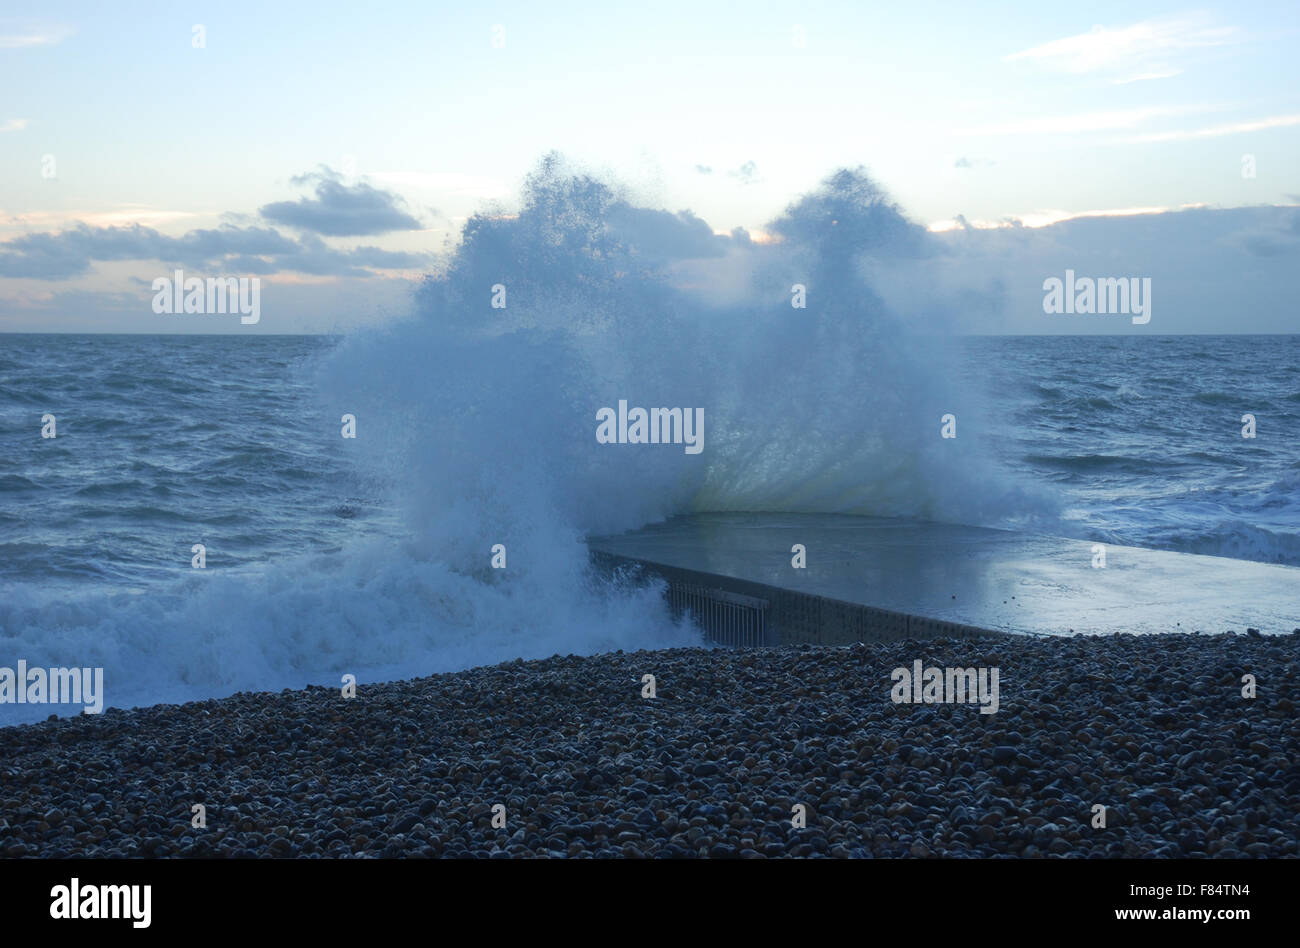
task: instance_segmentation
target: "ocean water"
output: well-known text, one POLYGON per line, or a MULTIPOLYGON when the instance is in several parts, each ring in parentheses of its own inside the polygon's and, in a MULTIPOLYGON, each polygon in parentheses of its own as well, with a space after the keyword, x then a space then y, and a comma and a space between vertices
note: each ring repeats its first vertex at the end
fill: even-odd
POLYGON ((1007 471, 1053 487, 1060 502, 1063 534, 1102 541, 1292 565, 1300 564, 1300 336, 1135 336, 989 337, 966 340, 965 384, 987 398, 992 415, 982 421, 998 461, 1007 471), (1255 438, 1243 437, 1243 415, 1255 416, 1255 438))
MULTIPOLYGON (((11 335, 0 336, 0 579, 70 596, 97 589, 142 594, 190 569, 193 543, 204 543, 212 570, 249 571, 308 553, 339 554, 368 537, 402 538, 406 531, 391 492, 393 484, 365 465, 365 420, 359 444, 340 436, 347 399, 324 396, 316 382, 339 339, 313 336, 11 335), (55 414, 56 438, 40 437, 45 412, 55 414)), ((959 438, 985 439, 1008 476, 1050 486, 1059 500, 1058 534, 1128 544, 1300 566, 1300 336, 1064 337, 973 337, 959 342, 964 407, 958 410, 959 438), (1241 417, 1256 417, 1256 438, 1243 438, 1241 417)), ((664 513, 705 508, 689 501, 664 513)), ((581 420, 583 435, 594 433, 595 421, 581 420)))
MULTIPOLYGON (((424 282, 406 319, 343 337, 0 335, 0 665, 104 667, 107 704, 125 706, 340 681, 349 672, 365 683, 512 659, 699 643, 695 629, 671 621, 654 590, 625 587, 590 572, 584 536, 631 529, 682 512, 742 510, 880 514, 1000 527, 1300 565, 1300 337, 1066 337, 935 339, 880 303, 851 251, 896 252, 909 239, 891 210, 856 180, 834 182, 790 208, 771 228, 784 242, 748 249, 749 290, 720 300, 604 226, 628 208, 611 189, 546 168, 531 181, 519 215, 474 218, 446 270, 424 282), (634 405, 704 408, 704 450, 597 443, 595 413, 624 399, 634 405), (507 308, 492 308, 489 288, 502 279, 511 289, 507 308), (810 307, 792 312, 789 286, 807 284, 810 307), (958 438, 940 439, 940 417, 955 413, 958 438), (1255 414, 1257 438, 1241 437, 1244 413, 1255 414), (342 416, 356 416, 356 438, 342 438, 342 416), (490 568, 495 545, 506 548, 506 569, 490 568), (41 437, 44 415, 55 416, 56 438, 41 437), (194 544, 206 547, 206 568, 193 568, 194 544)), ((0 704, 0 724, 39 719, 57 708, 0 704)))

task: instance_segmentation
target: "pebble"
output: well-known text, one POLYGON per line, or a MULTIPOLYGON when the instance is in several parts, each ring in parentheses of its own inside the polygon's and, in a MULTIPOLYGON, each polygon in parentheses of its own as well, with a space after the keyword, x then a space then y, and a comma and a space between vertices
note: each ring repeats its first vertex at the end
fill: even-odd
POLYGON ((690 858, 1027 856, 1032 857, 1297 857, 1295 814, 1300 811, 1300 737, 1293 706, 1300 689, 1300 637, 1247 634, 944 640, 741 650, 679 649, 520 661, 401 682, 362 685, 352 701, 324 687, 71 717, 0 729, 0 853, 6 856, 286 857, 690 858), (998 666, 1001 710, 984 716, 975 705, 897 705, 890 702, 891 670, 919 659, 939 667, 998 666), (1242 698, 1240 677, 1248 671, 1269 684, 1255 699, 1242 698), (657 698, 639 696, 644 674, 656 675, 657 698), (191 826, 193 803, 206 806, 206 827, 191 826), (1107 828, 1091 826, 1096 803, 1107 807, 1107 828), (504 806, 506 828, 493 826, 495 806, 504 806), (791 824, 799 803, 807 826, 791 824))

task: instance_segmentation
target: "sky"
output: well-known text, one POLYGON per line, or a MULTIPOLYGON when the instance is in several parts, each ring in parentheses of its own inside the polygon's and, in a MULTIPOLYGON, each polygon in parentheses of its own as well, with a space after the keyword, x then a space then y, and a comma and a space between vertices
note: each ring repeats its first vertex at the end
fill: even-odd
POLYGON ((524 177, 551 151, 621 184, 636 203, 694 214, 720 235, 741 226, 761 241, 767 223, 836 168, 862 166, 951 253, 935 284, 1003 287, 1005 306, 955 318, 964 332, 1063 331, 1034 307, 1043 281, 1077 260, 1110 275, 1161 275, 1161 316, 1142 331, 1297 331, 1289 284, 1300 244, 1300 4, 1146 3, 658 3, 653 5, 376 3, 75 4, 9 2, 0 13, 0 331, 186 331, 149 310, 150 282, 188 259, 192 272, 259 275, 272 306, 255 331, 330 331, 389 317, 405 308, 412 282, 453 246, 467 217, 486 208, 508 213, 524 177), (1130 247, 1119 273, 1105 248, 1130 247), (1206 265, 1225 274, 1219 285, 1205 286, 1206 265))

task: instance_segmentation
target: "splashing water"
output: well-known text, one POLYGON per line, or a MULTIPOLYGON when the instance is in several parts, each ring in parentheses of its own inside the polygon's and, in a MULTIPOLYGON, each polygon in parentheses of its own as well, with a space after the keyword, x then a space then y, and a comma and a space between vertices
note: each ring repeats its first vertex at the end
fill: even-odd
MULTIPOLYGON (((108 705, 123 706, 320 683, 356 673, 361 682, 420 675, 515 658, 699 643, 693 629, 670 621, 655 589, 627 587, 591 573, 584 536, 624 530, 687 511, 822 511, 905 516, 985 524, 1051 522, 1055 502, 1007 481, 962 442, 939 438, 940 417, 957 410, 949 354, 936 336, 886 308, 869 285, 871 268, 934 255, 924 230, 908 221, 861 171, 838 172, 769 225, 770 242, 713 235, 698 217, 636 206, 613 186, 547 157, 528 180, 517 213, 485 212, 471 219, 444 269, 423 282, 408 319, 359 333, 285 371, 306 393, 281 405, 281 438, 330 448, 303 447, 305 478, 365 495, 361 506, 391 513, 343 535, 286 516, 280 529, 296 531, 297 545, 266 542, 229 568, 106 581, 57 591, 41 581, 7 579, 0 619, 1 664, 104 666, 108 705), (704 451, 690 455, 679 445, 601 444, 595 436, 599 408, 628 404, 704 409, 704 451), (358 438, 341 446, 332 418, 355 413, 358 438), (488 566, 493 545, 505 545, 506 569, 488 566), (804 287, 805 308, 792 307, 796 284, 804 287)), ((257 482, 239 497, 251 518, 274 518, 294 483, 257 482)), ((0 723, 35 719, 57 709, 0 705, 0 723)), ((185 409, 197 431, 224 408, 210 402, 185 409)), ((151 438, 139 455, 164 467, 185 464, 181 456, 158 461, 159 441, 151 438)), ((242 463, 287 447, 253 438, 242 463)), ((189 549, 182 516, 164 538, 189 549)), ((212 449, 210 434, 185 450, 212 449)))

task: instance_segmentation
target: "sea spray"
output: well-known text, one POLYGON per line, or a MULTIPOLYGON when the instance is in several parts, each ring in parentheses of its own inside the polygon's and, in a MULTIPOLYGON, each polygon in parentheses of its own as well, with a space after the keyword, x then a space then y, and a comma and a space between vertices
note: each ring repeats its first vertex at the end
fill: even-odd
MULTIPOLYGON (((334 686, 355 674, 359 699, 369 683, 513 659, 699 643, 695 630, 670 620, 657 589, 627 586, 592 572, 584 539, 695 510, 834 511, 984 522, 1027 509, 1022 495, 985 474, 977 439, 944 443, 937 421, 952 406, 942 351, 879 301, 864 277, 863 263, 924 255, 927 241, 858 171, 838 174, 771 224, 774 243, 706 234, 692 215, 633 206, 612 187, 549 158, 528 181, 518 210, 474 216, 441 271, 424 281, 409 319, 352 334, 323 359, 315 401, 320 438, 336 445, 340 500, 367 484, 397 519, 390 536, 349 536, 343 544, 230 568, 221 544, 209 542, 206 570, 183 569, 138 588, 63 595, 29 583, 4 590, 0 619, 7 650, 36 663, 104 667, 106 706, 173 701, 317 683, 334 686), (592 437, 593 412, 630 394, 642 405, 698 407, 708 417, 708 449, 697 455, 637 443, 611 448, 592 437), (806 286, 805 309, 790 307, 789 287, 806 286), (354 417, 356 438, 340 439, 339 418, 354 417), (728 293, 700 275, 728 273, 728 293), (490 566, 496 548, 508 551, 505 569, 490 566)), ((0 723, 35 719, 14 716, 0 705, 0 723)), ((235 467, 225 477, 261 476, 235 467)))

